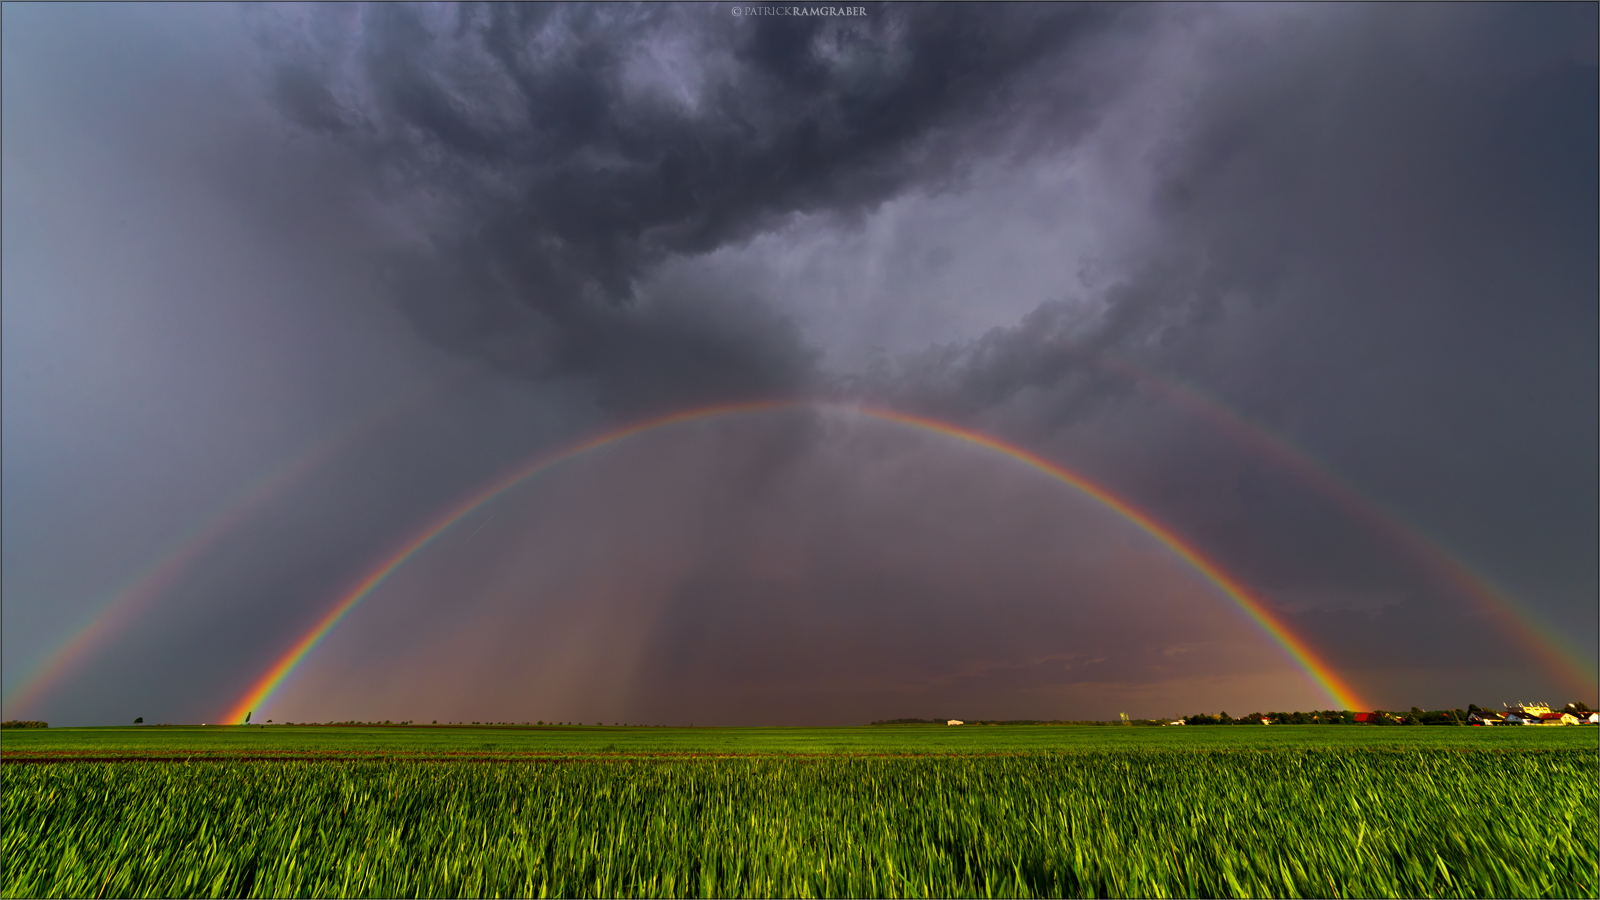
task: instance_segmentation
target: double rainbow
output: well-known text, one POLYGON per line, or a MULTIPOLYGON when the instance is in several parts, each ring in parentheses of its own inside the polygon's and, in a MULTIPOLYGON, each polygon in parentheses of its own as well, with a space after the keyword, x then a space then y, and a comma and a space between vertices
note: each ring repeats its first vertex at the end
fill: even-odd
POLYGON ((267 472, 189 532, 168 546, 155 560, 113 589, 80 627, 60 643, 34 670, 3 698, 7 716, 31 709, 55 686, 113 638, 125 631, 216 545, 290 489, 351 450, 376 431, 429 402, 464 381, 472 372, 467 370, 410 391, 368 412, 267 472))
POLYGON ((1327 696, 1336 709, 1363 709, 1354 692, 1309 646, 1277 619, 1260 598, 1189 543, 1128 502, 1071 471, 1033 453, 990 436, 935 419, 872 407, 808 401, 771 401, 700 408, 651 419, 585 440, 526 462, 453 507, 418 532, 345 593, 255 681, 221 719, 226 722, 241 721, 250 711, 265 707, 275 693, 316 646, 365 598, 417 553, 470 513, 531 477, 576 456, 650 430, 719 417, 797 407, 814 407, 839 409, 939 434, 1002 453, 1074 488, 1133 523, 1199 572, 1257 624, 1327 696))

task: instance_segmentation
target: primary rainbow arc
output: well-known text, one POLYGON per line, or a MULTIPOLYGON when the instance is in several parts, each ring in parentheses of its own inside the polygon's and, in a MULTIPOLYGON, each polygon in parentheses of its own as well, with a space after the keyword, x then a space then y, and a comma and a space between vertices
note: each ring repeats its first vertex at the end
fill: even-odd
POLYGON ((366 597, 425 546, 480 506, 542 471, 591 450, 649 430, 717 417, 798 407, 836 408, 933 432, 996 451, 1032 467, 1080 491, 1139 527, 1200 573, 1256 623, 1339 709, 1363 708, 1354 691, 1304 641, 1276 618, 1261 599, 1199 550, 1129 502, 1073 472, 1034 453, 985 434, 931 418, 866 406, 814 401, 767 401, 697 408, 633 424, 534 458, 452 507, 412 537, 355 584, 278 657, 225 714, 222 721, 237 722, 252 710, 264 708, 278 689, 318 644, 366 597))

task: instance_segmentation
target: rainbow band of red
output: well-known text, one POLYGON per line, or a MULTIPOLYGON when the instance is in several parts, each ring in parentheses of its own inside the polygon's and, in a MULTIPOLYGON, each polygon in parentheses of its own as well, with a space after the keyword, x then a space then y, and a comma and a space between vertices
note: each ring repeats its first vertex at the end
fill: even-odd
POLYGON ((581 453, 657 428, 723 416, 798 407, 839 409, 933 432, 993 450, 1031 466, 1084 493, 1145 531, 1209 580, 1282 648, 1288 656, 1339 709, 1363 709, 1353 689, 1267 609, 1261 600, 1204 554, 1125 500, 1065 468, 1030 452, 979 432, 968 430, 940 420, 888 410, 844 404, 804 401, 770 401, 694 409, 634 424, 532 459, 455 506, 426 526, 351 588, 247 690, 221 720, 227 722, 241 721, 251 710, 264 707, 277 689, 325 636, 366 597, 414 555, 471 512, 526 479, 581 453))

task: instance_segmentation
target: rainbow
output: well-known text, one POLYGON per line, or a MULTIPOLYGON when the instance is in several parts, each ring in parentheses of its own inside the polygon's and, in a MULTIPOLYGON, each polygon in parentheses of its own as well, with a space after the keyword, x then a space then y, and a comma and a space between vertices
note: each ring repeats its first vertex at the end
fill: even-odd
POLYGON ((253 710, 265 708, 276 691, 320 642, 365 598, 423 548, 476 509, 529 478, 571 458, 640 433, 677 424, 739 414, 800 407, 839 409, 944 435, 1000 453, 1032 467, 1080 491, 1139 527, 1197 570, 1254 621, 1327 696, 1338 709, 1363 709, 1355 693, 1309 646, 1277 619, 1261 599, 1186 541, 1131 504, 1081 476, 1031 452, 982 433, 930 418, 879 408, 814 401, 769 401, 700 408, 651 419, 593 437, 525 462, 445 512, 415 534, 349 589, 247 689, 221 720, 235 723, 253 710))
POLYGON ((1408 524, 1402 516, 1335 474, 1329 466, 1194 388, 1120 358, 1063 342, 1059 345, 1106 372, 1155 389, 1165 400, 1199 417, 1221 433, 1307 483, 1351 517, 1403 549, 1410 557, 1421 562, 1433 577, 1489 613, 1537 659, 1569 687, 1592 697, 1598 680, 1595 665, 1585 659, 1563 634, 1538 622, 1533 612, 1416 527, 1408 524))
POLYGON ((115 635, 122 633, 131 622, 166 592, 218 542, 288 488, 329 463, 375 429, 462 381, 471 372, 464 372, 424 386, 376 408, 270 470, 187 533, 169 545, 155 560, 113 589, 85 623, 63 640, 3 701, 7 717, 34 706, 45 693, 115 635))

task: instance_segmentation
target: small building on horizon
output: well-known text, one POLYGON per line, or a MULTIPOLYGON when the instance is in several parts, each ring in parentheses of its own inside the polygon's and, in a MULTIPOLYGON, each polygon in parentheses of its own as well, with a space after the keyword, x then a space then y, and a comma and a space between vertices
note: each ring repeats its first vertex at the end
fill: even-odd
POLYGON ((946 724, 950 726, 962 725, 964 724, 964 720, 954 719, 949 719, 946 724))

